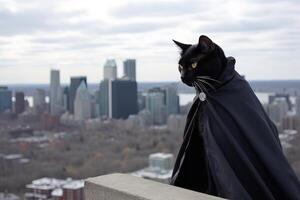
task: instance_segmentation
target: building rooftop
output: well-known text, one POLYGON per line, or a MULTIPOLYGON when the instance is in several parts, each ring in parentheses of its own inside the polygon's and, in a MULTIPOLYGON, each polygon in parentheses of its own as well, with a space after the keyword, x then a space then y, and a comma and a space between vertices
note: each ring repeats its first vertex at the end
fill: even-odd
POLYGON ((104 67, 116 67, 117 65, 115 59, 107 59, 105 64, 104 67))
POLYGON ((20 199, 17 195, 10 193, 0 193, 0 200, 20 200, 20 199))
POLYGON ((76 189, 83 188, 84 186, 84 182, 83 180, 79 180, 73 181, 75 180, 71 181, 70 181, 63 185, 64 190, 65 189, 69 189, 73 190, 71 189, 76 189))
POLYGON ((45 178, 36 179, 38 180, 33 180, 31 184, 26 185, 27 188, 38 189, 44 190, 48 190, 63 187, 61 186, 67 182, 64 180, 52 178, 44 177, 45 178))
POLYGON ((169 158, 173 158, 173 154, 169 153, 155 153, 150 155, 150 159, 153 158, 159 158, 164 159, 169 158))
POLYGON ((63 189, 59 188, 54 189, 51 193, 51 196, 55 197, 59 197, 63 196, 63 189))
POLYGON ((36 189, 45 190, 53 190, 58 188, 73 189, 78 189, 84 187, 84 181, 82 180, 73 180, 70 178, 69 178, 65 180, 53 178, 44 177, 33 181, 32 182, 31 184, 26 185, 26 188, 36 189))
POLYGON ((143 178, 151 179, 156 180, 163 180, 167 181, 172 175, 173 170, 163 170, 151 167, 147 167, 149 168, 145 168, 132 173, 132 175, 143 178))
POLYGON ((10 155, 6 155, 5 154, 4 159, 9 160, 20 159, 24 156, 21 154, 8 154, 10 155))

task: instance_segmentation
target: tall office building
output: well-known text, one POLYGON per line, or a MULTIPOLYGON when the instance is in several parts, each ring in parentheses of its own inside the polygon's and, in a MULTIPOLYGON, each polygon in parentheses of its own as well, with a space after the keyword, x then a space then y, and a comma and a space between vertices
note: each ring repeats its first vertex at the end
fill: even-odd
POLYGON ((136 81, 128 80, 116 79, 118 80, 111 80, 109 81, 108 94, 109 108, 108 106, 109 117, 112 118, 120 118, 124 119, 128 118, 128 116, 132 114, 136 114, 138 112, 137 95, 137 83, 136 81))
POLYGON ((289 116, 285 116, 282 120, 282 130, 297 130, 299 134, 300 130, 300 116, 296 115, 287 115, 289 116))
POLYGON ((104 64, 103 78, 104 80, 108 79, 109 80, 115 80, 117 77, 117 65, 115 60, 113 59, 107 59, 105 65, 104 64))
POLYGON ((139 111, 146 109, 145 108, 145 101, 146 97, 142 92, 138 92, 138 107, 139 111))
POLYGON ((266 106, 266 110, 269 116, 274 123, 279 124, 280 124, 282 120, 286 115, 288 111, 289 107, 285 98, 276 98, 272 103, 266 106))
POLYGON ((63 111, 63 102, 62 89, 60 85, 60 74, 59 70, 51 70, 50 81, 50 114, 53 115, 60 115, 63 111))
POLYGON ((280 99, 282 99, 279 101, 281 101, 285 100, 288 107, 288 110, 292 110, 292 103, 290 99, 290 95, 288 94, 280 94, 277 93, 273 95, 269 95, 269 104, 272 104, 275 100, 280 99))
POLYGON ((63 104, 64 110, 69 111, 70 110, 69 107, 70 109, 69 104, 70 100, 69 99, 69 87, 64 87, 63 92, 63 104))
POLYGON ((33 98, 33 108, 35 113, 38 114, 42 114, 46 109, 46 104, 45 97, 46 99, 46 94, 45 90, 41 89, 37 89, 34 91, 33 98))
POLYGON ((165 91, 164 91, 159 88, 154 88, 150 90, 149 90, 146 97, 146 110, 148 110, 151 112, 152 116, 153 124, 159 125, 167 123, 166 122, 166 112, 165 95, 165 91))
POLYGON ((18 114, 19 114, 25 111, 25 97, 23 92, 16 92, 15 95, 15 113, 18 114))
POLYGON ((77 89, 74 104, 74 113, 75 119, 79 120, 83 120, 90 119, 91 117, 91 97, 87 87, 83 80, 77 89))
POLYGON ((100 116, 104 117, 108 117, 109 115, 109 110, 108 112, 109 106, 109 88, 109 80, 105 79, 106 80, 101 81, 99 91, 99 108, 100 116))
POLYGON ((74 103, 77 89, 81 83, 83 81, 87 87, 87 81, 86 77, 82 76, 78 76, 80 77, 71 77, 71 81, 69 89, 69 112, 72 114, 74 114, 74 103))
POLYGON ((179 101, 179 97, 177 93, 176 85, 172 84, 169 85, 164 87, 165 92, 166 96, 166 108, 167 116, 171 115, 172 114, 178 114, 180 109, 179 101))
POLYGON ((92 96, 91 94, 91 109, 92 109, 91 113, 91 117, 94 118, 98 118, 100 115, 100 107, 99 103, 100 101, 99 99, 100 95, 100 91, 98 90, 96 90, 92 96))
POLYGON ((123 66, 124 76, 129 78, 130 80, 134 80, 135 82, 136 78, 136 60, 134 59, 128 59, 123 62, 123 66))
POLYGON ((0 87, 0 113, 3 112, 12 111, 12 91, 7 88, 9 87, 1 86, 0 87))

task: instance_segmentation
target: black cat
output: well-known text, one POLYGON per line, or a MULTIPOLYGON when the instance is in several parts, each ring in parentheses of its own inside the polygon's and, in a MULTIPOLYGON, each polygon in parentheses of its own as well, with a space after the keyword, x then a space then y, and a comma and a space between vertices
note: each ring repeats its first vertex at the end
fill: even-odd
POLYGON ((182 81, 189 86, 195 87, 197 95, 188 114, 181 147, 175 163, 170 184, 180 187, 230 199, 244 200, 249 199, 300 199, 300 182, 287 161, 282 151, 277 129, 266 113, 246 80, 234 70, 235 59, 231 57, 227 58, 221 48, 206 36, 200 36, 198 44, 190 45, 174 41, 181 50, 179 64, 179 69, 182 81))
POLYGON ((207 76, 213 79, 218 79, 223 70, 226 66, 227 60, 223 51, 219 46, 214 43, 206 36, 200 36, 198 44, 192 45, 183 44, 174 40, 174 41, 181 49, 181 57, 179 61, 179 70, 181 74, 181 78, 184 83, 192 87, 193 82, 197 79, 197 76, 207 76))

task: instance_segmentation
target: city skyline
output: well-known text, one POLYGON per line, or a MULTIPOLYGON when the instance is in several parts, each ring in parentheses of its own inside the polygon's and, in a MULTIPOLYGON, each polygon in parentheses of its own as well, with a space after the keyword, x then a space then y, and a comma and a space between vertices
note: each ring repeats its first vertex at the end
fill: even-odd
MULTIPOLYGON (((299 65, 299 21, 300 9, 299 2, 291 0, 287 1, 268 1, 260 2, 255 0, 217 1, 196 0, 182 1, 177 0, 135 1, 119 1, 99 2, 94 0, 80 1, 72 1, 72 5, 67 1, 40 1, 32 0, 24 2, 17 0, 0 0, 1 4, 0 9, 1 22, 0 39, 0 84, 27 83, 49 83, 48 72, 52 69, 57 69, 61 71, 62 83, 67 83, 70 76, 85 75, 90 82, 98 83, 103 75, 102 68, 107 58, 115 58, 118 66, 122 66, 122 62, 128 58, 135 58, 139 67, 136 73, 137 82, 162 81, 179 81, 179 74, 177 68, 178 50, 171 40, 175 39, 185 43, 196 43, 201 34, 207 35, 224 49, 226 55, 235 57, 237 61, 236 69, 249 80, 280 80, 299 79, 300 70, 299 65)), ((121 67, 117 75, 123 74, 121 67)))

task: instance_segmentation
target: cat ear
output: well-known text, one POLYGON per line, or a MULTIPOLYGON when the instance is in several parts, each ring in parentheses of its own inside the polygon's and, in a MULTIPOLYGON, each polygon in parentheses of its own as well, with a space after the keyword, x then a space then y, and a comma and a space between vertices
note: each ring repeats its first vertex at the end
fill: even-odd
POLYGON ((215 49, 215 45, 211 39, 204 35, 201 35, 199 38, 198 47, 200 47, 200 48, 205 50, 209 52, 213 51, 215 49))
POLYGON ((179 42, 175 40, 172 41, 183 51, 181 52, 184 52, 192 45, 188 44, 184 44, 179 42))

